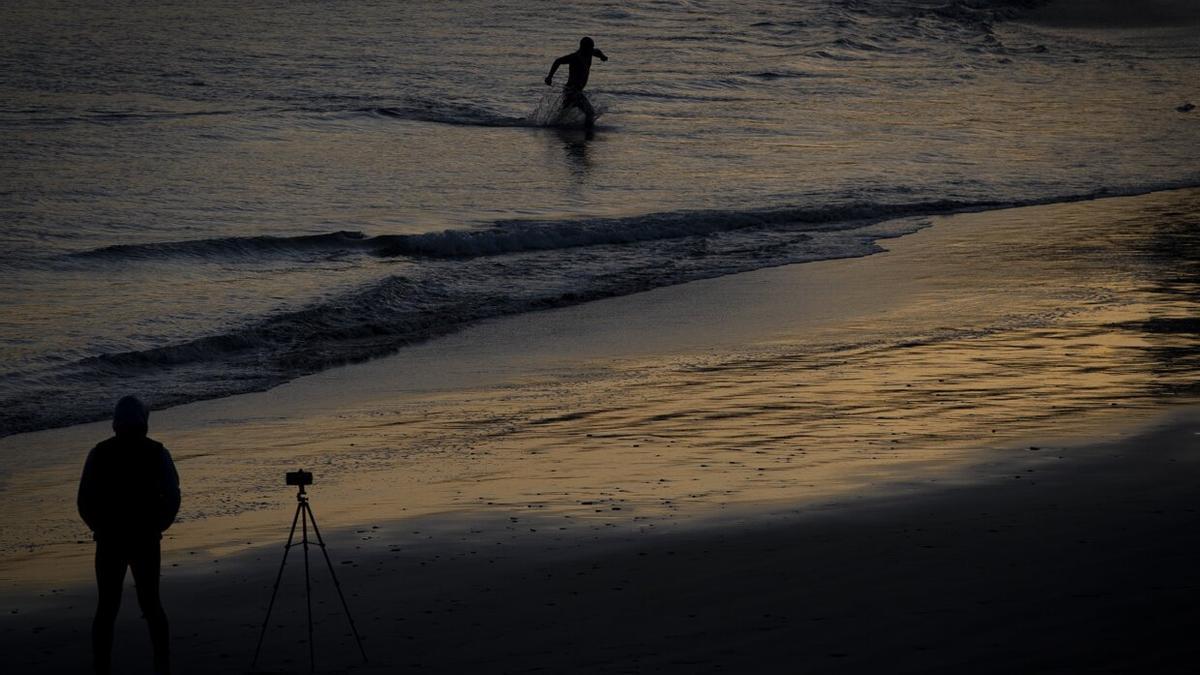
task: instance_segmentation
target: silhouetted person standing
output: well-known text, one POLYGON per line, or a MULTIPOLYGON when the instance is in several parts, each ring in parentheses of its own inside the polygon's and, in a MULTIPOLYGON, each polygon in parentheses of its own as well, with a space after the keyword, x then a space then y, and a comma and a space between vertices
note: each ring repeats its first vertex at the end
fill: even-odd
POLYGON ((95 569, 98 588, 98 603, 92 629, 93 666, 96 673, 107 675, 110 671, 114 627, 121 600, 126 568, 131 568, 140 608, 147 622, 153 647, 155 674, 163 675, 169 672, 169 635, 167 618, 160 602, 159 587, 161 534, 172 524, 180 506, 179 479, 170 454, 163 445, 147 437, 149 410, 137 397, 127 395, 116 404, 112 425, 115 435, 97 445, 88 455, 80 482, 77 502, 80 515, 92 531, 96 542, 95 569))
POLYGON ((554 74, 561 65, 569 65, 568 80, 563 90, 562 111, 573 107, 579 108, 585 115, 586 119, 585 125, 589 128, 593 126, 596 115, 593 107, 583 92, 589 77, 593 55, 606 62, 609 58, 600 50, 595 48, 593 40, 589 37, 583 37, 580 42, 580 46, 577 51, 559 58, 554 61, 545 82, 547 86, 551 86, 554 74))

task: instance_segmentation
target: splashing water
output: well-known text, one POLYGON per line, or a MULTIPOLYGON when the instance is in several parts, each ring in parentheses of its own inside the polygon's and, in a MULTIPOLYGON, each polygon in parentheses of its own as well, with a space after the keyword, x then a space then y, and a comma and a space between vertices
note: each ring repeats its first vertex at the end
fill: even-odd
MULTIPOLYGON (((551 89, 543 94, 534 109, 527 118, 530 123, 537 126, 554 127, 579 127, 585 125, 585 115, 577 108, 563 109, 564 94, 561 89, 551 89)), ((592 104, 597 119, 605 113, 607 108, 602 96, 589 95, 588 99, 592 104)))

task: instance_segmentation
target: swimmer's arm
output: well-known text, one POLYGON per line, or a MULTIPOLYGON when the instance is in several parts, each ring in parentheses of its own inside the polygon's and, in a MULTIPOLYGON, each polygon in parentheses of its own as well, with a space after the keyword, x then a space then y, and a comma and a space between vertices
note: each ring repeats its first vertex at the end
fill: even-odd
POLYGON ((544 80, 547 86, 551 86, 553 76, 559 67, 564 64, 569 63, 571 55, 566 55, 555 60, 553 63, 548 75, 544 80))
POLYGON ((602 51, 598 49, 593 49, 593 55, 594 55, 601 59, 601 61, 607 62, 608 58, 602 51))

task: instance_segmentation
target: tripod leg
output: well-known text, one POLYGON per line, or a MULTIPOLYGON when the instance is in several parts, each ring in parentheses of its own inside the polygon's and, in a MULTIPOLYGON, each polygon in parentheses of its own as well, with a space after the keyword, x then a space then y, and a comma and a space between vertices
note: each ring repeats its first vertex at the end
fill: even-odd
POLYGON ((265 636, 265 634, 277 595, 288 554, 292 545, 297 522, 301 514, 302 504, 298 504, 291 526, 282 561, 274 583, 273 591, 271 597, 263 623, 252 663, 252 669, 256 666, 257 662, 265 636))
POLYGON ((301 520, 302 528, 302 541, 304 556, 308 632, 308 637, 310 656, 310 673, 315 671, 315 653, 313 641, 313 629, 311 599, 311 588, 309 568, 309 553, 308 549, 309 545, 307 531, 308 516, 309 512, 307 502, 302 502, 301 507, 304 511, 304 515, 301 520))
POLYGON ((349 622, 358 647, 362 656, 364 663, 368 660, 359 635, 354 622, 327 551, 325 544, 319 530, 313 513, 309 504, 304 505, 308 512, 308 518, 311 520, 314 532, 316 536, 317 544, 320 548, 329 568, 333 582, 338 594, 349 622))

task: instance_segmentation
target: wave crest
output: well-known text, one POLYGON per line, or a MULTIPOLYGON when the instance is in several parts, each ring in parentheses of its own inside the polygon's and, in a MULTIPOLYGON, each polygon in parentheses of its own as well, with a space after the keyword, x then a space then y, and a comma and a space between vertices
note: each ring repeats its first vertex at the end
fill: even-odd
POLYGON ((389 234, 370 236, 354 230, 293 237, 257 236, 111 246, 70 254, 70 258, 109 261, 132 261, 187 257, 220 259, 237 258, 259 258, 299 255, 356 253, 386 257, 402 256, 438 259, 468 259, 529 252, 631 244, 709 236, 721 233, 754 230, 800 233, 847 229, 886 219, 936 215, 1055 202, 1074 201, 1118 194, 1106 191, 1101 193, 1012 201, 937 200, 895 204, 860 202, 836 205, 754 210, 673 211, 628 217, 557 220, 500 220, 490 227, 474 229, 453 229, 415 234, 389 234))
POLYGON ((676 211, 621 218, 604 218, 551 221, 521 220, 499 221, 489 228, 454 229, 416 234, 390 234, 370 236, 354 230, 293 237, 262 236, 221 238, 172 242, 118 245, 70 254, 71 258, 110 261, 134 261, 184 257, 221 259, 236 258, 256 258, 314 254, 361 253, 387 257, 403 256, 450 259, 465 259, 517 253, 607 245, 618 245, 712 235, 717 233, 760 228, 790 228, 808 231, 852 227, 864 221, 919 215, 929 215, 1004 206, 1010 203, 943 200, 892 205, 861 202, 838 206, 731 211, 676 211))

